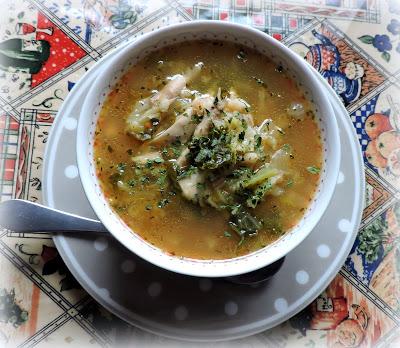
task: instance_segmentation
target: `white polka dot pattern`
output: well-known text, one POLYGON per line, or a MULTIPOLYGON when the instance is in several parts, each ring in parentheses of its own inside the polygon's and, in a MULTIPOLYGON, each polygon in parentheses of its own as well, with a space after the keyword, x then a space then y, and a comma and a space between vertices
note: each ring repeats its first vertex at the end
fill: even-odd
POLYGON ((287 310, 288 304, 285 298, 279 298, 275 300, 274 305, 275 309, 279 312, 283 312, 287 310))
POLYGON ((330 247, 324 244, 322 244, 317 247, 317 252, 318 256, 322 258, 326 258, 330 256, 331 252, 330 247))
POLYGON ((121 263, 121 269, 123 273, 133 273, 136 267, 136 265, 134 261, 130 260, 126 260, 121 263))
POLYGON ((176 319, 181 321, 186 319, 188 315, 188 311, 186 307, 182 306, 180 306, 176 308, 174 314, 176 319))
POLYGON ((199 287, 201 291, 206 292, 211 290, 212 286, 212 281, 210 279, 204 278, 199 280, 199 287))
POLYGON ((237 314, 238 310, 238 306, 237 303, 233 302, 234 301, 230 301, 226 303, 224 308, 225 312, 228 316, 232 316, 237 314))
POLYGON ((338 224, 338 227, 341 232, 347 233, 351 231, 352 230, 352 226, 350 221, 346 219, 341 219, 338 224))
POLYGON ((106 250, 108 246, 108 242, 106 238, 104 237, 98 237, 94 242, 94 248, 98 251, 102 251, 106 250))
POLYGON ((78 175, 79 174, 77 166, 73 165, 70 165, 65 168, 64 173, 67 178, 72 179, 76 178, 78 175))
POLYGON ((77 126, 77 120, 71 117, 69 117, 65 119, 64 123, 64 127, 69 130, 75 130, 77 126))
POLYGON ((345 177, 342 171, 340 171, 338 175, 337 182, 337 184, 342 184, 344 182, 345 178, 345 177))
POLYGON ((296 280, 299 284, 303 285, 307 283, 308 283, 309 279, 309 275, 306 271, 302 270, 301 270, 296 273, 296 280))
POLYGON ((160 283, 158 282, 154 282, 149 285, 148 290, 147 290, 150 297, 156 297, 160 295, 162 290, 162 287, 160 283))

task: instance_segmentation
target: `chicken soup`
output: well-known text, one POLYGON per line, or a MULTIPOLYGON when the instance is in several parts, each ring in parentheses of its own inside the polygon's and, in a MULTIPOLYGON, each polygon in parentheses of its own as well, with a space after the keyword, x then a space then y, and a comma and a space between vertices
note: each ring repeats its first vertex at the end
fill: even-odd
POLYGON ((283 68, 254 50, 226 42, 198 40, 169 46, 152 53, 132 67, 121 79, 106 99, 100 113, 95 134, 94 154, 98 178, 105 196, 114 210, 132 230, 150 243, 173 255, 201 259, 227 259, 253 252, 270 244, 296 225, 303 216, 314 197, 319 181, 322 162, 322 146, 319 127, 314 118, 313 106, 283 68))

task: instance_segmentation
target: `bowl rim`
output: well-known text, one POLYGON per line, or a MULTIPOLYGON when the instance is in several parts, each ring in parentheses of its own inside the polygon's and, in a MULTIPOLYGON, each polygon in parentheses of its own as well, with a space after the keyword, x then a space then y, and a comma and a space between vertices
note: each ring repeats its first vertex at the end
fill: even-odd
MULTIPOLYGON (((170 37, 175 31, 191 30, 194 32, 206 29, 207 32, 212 32, 216 26, 228 32, 232 29, 239 30, 240 34, 250 39, 256 35, 270 49, 277 48, 289 59, 295 70, 300 71, 306 76, 315 94, 327 113, 324 118, 329 117, 334 129, 330 129, 332 146, 335 150, 329 160, 331 168, 330 179, 324 183, 325 191, 324 198, 320 203, 309 222, 305 230, 304 226, 300 230, 307 231, 301 235, 298 230, 295 237, 291 238, 291 243, 281 243, 280 252, 276 252, 266 261, 259 257, 257 262, 253 261, 254 253, 267 249, 270 245, 255 252, 235 258, 219 260, 204 260, 173 256, 165 252, 160 248, 153 246, 128 227, 111 208, 107 206, 108 213, 110 213, 119 220, 120 224, 129 230, 130 235, 139 236, 140 244, 153 247, 149 249, 135 247, 120 231, 121 226, 117 226, 108 218, 97 197, 94 193, 94 185, 90 184, 89 161, 86 151, 81 151, 88 146, 87 129, 84 118, 93 120, 92 105, 92 99, 98 92, 99 88, 104 82, 103 76, 98 76, 92 85, 82 106, 78 124, 76 147, 78 168, 81 182, 89 202, 98 217, 114 237, 132 252, 149 262, 157 266, 173 272, 194 276, 207 277, 220 277, 233 276, 253 271, 269 265, 286 255, 303 241, 312 231, 325 212, 332 198, 336 185, 336 180, 339 172, 340 160, 340 141, 338 125, 332 107, 324 96, 325 92, 315 87, 320 86, 318 79, 312 74, 311 67, 301 58, 280 42, 268 35, 254 28, 240 24, 215 20, 202 20, 175 24, 165 27, 144 35, 138 39, 128 44, 110 60, 103 70, 103 73, 127 54, 134 55, 130 52, 154 39, 161 39, 166 36, 170 37), (155 249, 160 252, 152 253, 150 249, 155 249), (228 268, 228 264, 235 267, 228 268)), ((285 235, 276 240, 281 240, 285 235)))

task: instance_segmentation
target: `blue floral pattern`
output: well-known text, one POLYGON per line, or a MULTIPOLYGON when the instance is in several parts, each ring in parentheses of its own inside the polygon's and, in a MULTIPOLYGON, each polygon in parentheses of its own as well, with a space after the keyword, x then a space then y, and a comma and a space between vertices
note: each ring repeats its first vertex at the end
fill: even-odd
POLYGON ((387 27, 387 30, 394 35, 399 35, 400 33, 400 21, 396 19, 392 19, 390 23, 387 27))
POLYGON ((397 19, 391 19, 390 23, 386 27, 387 31, 393 36, 392 38, 386 34, 376 34, 375 36, 369 35, 363 35, 358 39, 365 44, 369 44, 376 48, 381 53, 381 57, 387 62, 389 62, 391 58, 389 51, 392 51, 394 42, 396 45, 395 51, 400 54, 400 21, 397 19))
POLYGON ((385 35, 375 35, 375 37, 373 39, 372 44, 379 52, 383 52, 392 50, 392 45, 390 41, 390 39, 388 35, 384 34, 385 35))

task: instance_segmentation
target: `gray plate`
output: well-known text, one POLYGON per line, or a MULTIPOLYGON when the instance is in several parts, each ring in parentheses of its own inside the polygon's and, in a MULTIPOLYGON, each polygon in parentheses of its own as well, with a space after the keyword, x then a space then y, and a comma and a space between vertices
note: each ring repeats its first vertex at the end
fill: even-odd
MULTIPOLYGON (((257 333, 280 324, 301 310, 320 294, 335 276, 346 258, 356 237, 362 213, 364 188, 363 163, 357 138, 348 114, 338 98, 321 77, 321 88, 328 88, 340 129, 341 143, 343 151, 337 187, 327 211, 317 226, 305 241, 287 256, 282 268, 271 280, 262 285, 250 287, 231 284, 219 279, 202 279, 184 276, 165 271, 146 262, 130 252, 112 238, 96 237, 75 238, 68 235, 53 237, 57 248, 72 273, 89 294, 110 311, 130 323, 148 331, 173 338, 200 341, 235 339, 257 333)), ((75 145, 77 120, 86 92, 94 78, 102 71, 98 62, 73 89, 59 111, 47 145, 44 168, 44 201, 48 206, 92 218, 96 217, 87 200, 80 182, 76 162, 75 145)), ((103 62, 108 60, 112 54, 102 58, 103 62)))

